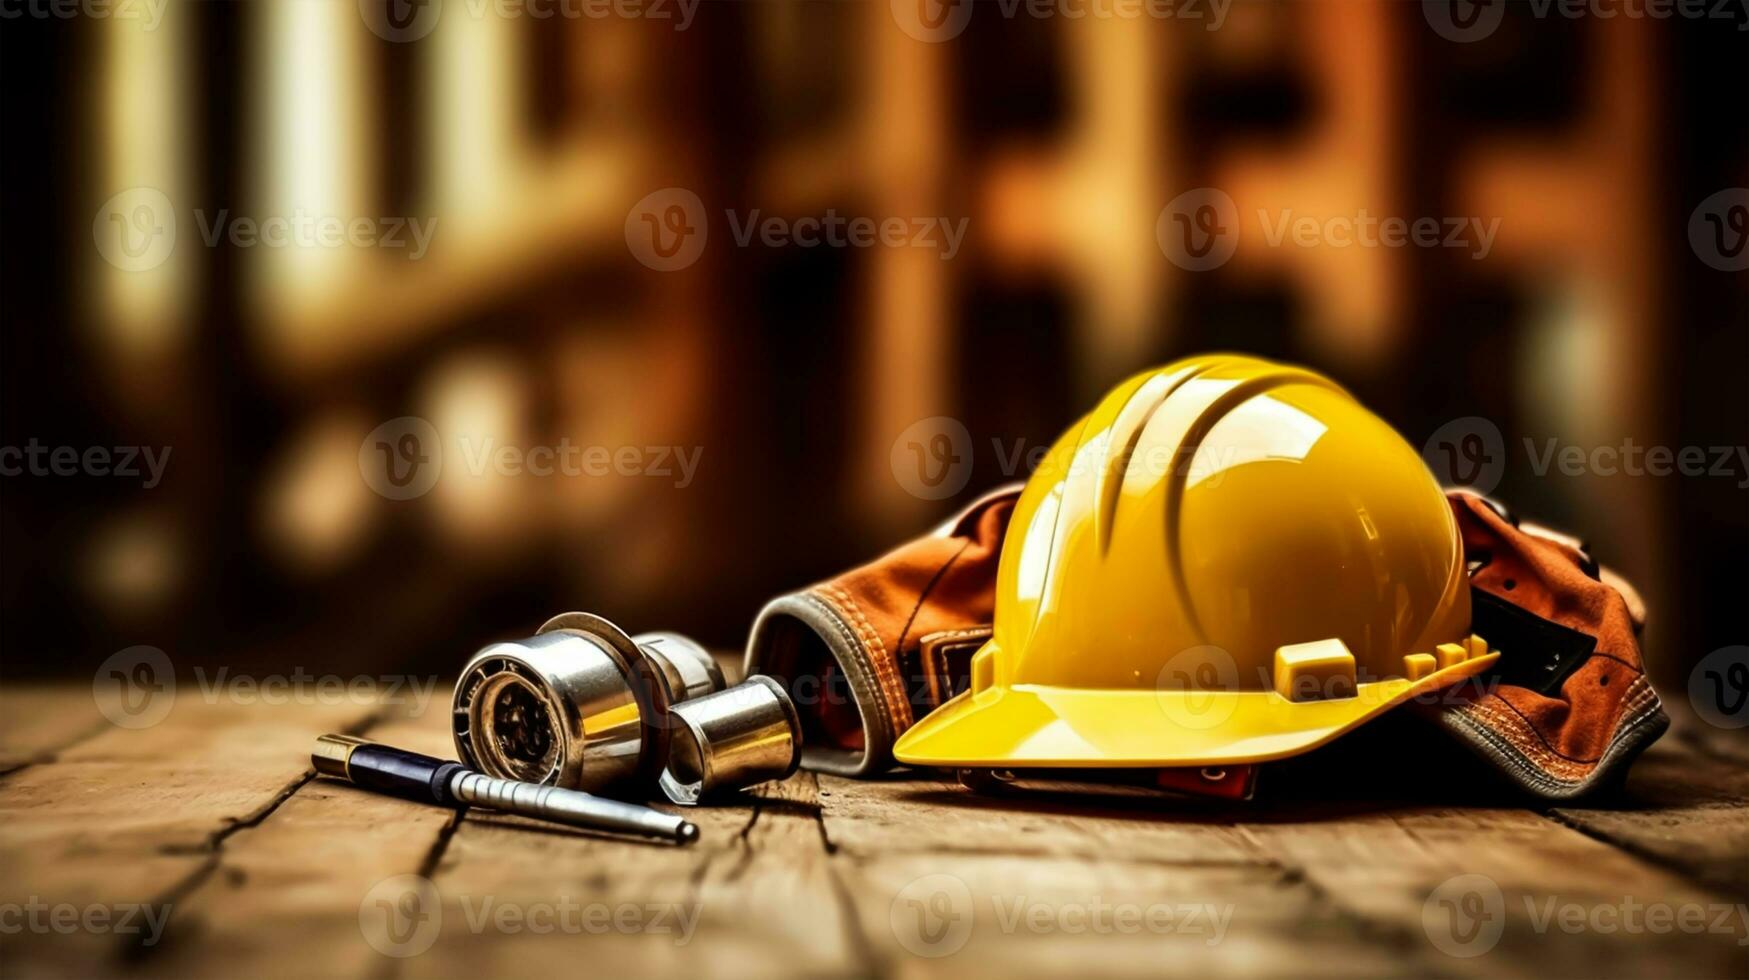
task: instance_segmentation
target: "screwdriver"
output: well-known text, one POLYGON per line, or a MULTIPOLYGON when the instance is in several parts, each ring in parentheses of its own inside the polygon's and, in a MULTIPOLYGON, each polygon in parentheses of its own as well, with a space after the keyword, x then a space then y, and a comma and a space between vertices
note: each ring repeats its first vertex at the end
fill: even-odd
POLYGON ((328 734, 319 737, 310 758, 318 773, 339 778, 371 790, 408 799, 453 807, 478 806, 566 825, 662 839, 683 845, 692 843, 700 836, 696 824, 649 807, 606 799, 588 793, 546 785, 496 778, 468 769, 458 762, 441 760, 348 735, 328 734))

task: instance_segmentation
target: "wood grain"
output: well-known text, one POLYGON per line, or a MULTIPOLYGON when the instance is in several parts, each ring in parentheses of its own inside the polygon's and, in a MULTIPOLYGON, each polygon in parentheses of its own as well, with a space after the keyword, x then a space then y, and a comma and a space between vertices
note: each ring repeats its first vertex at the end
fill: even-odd
POLYGON ((689 814, 701 825, 701 841, 688 849, 547 830, 514 819, 468 817, 453 836, 432 878, 442 897, 444 928, 433 950, 404 963, 403 976, 545 972, 577 969, 579 942, 587 944, 589 969, 617 973, 743 977, 855 975, 858 971, 818 828, 814 776, 802 773, 781 784, 764 787, 746 805, 697 809, 689 814), (547 933, 534 932, 532 916, 555 917, 565 909, 578 909, 568 924, 560 921, 547 933), (590 924, 589 914, 607 920, 590 924))
POLYGON ((1622 793, 1609 799, 1606 806, 1566 806, 1552 810, 1554 818, 1592 836, 1677 871, 1739 902, 1749 902, 1749 764, 1698 751, 1692 744, 1668 738, 1649 749, 1634 766, 1622 793))
POLYGON ((704 833, 690 849, 612 838, 476 811, 460 815, 313 778, 306 752, 320 731, 351 729, 434 755, 451 754, 442 708, 414 717, 354 705, 273 707, 180 700, 164 723, 136 732, 93 722, 89 690, 73 687, 9 692, 0 747, 15 768, 0 777, 0 902, 171 906, 161 943, 96 931, 0 933, 6 977, 123 975, 407 978, 570 975, 839 977, 1007 974, 1278 976, 1749 976, 1749 912, 1738 914, 1749 872, 1749 765, 1673 738, 1646 755, 1621 794, 1547 810, 1489 799, 1482 805, 1308 799, 1216 806, 1039 796, 984 797, 928 775, 865 782, 801 773, 732 804, 689 811, 704 833), (1500 933, 1473 956, 1451 955, 1436 939, 1453 937, 1452 881, 1498 894, 1481 919, 1500 933), (1633 929, 1595 917, 1638 907, 1737 915, 1723 932, 1633 929))
MULTIPOLYGON (((180 695, 164 721, 143 730, 108 726, 43 761, 9 773, 0 786, 0 902, 107 910, 174 907, 184 891, 211 871, 230 836, 266 818, 307 776, 311 729, 344 728, 370 716, 373 709, 356 705, 244 705, 180 695)), ((52 928, 0 935, 0 952, 9 962, 74 964, 73 974, 89 972, 90 964, 115 960, 147 936, 56 930, 52 928)))
MULTIPOLYGON (((458 817, 456 812, 379 795, 306 771, 286 798, 258 825, 240 828, 226 837, 203 875, 188 882, 176 899, 167 941, 134 957, 144 973, 167 976, 260 977, 365 976, 378 969, 384 956, 370 945, 361 907, 376 897, 371 890, 386 880, 418 873, 458 817), (278 937, 296 936, 296 956, 278 937)), ((453 755, 446 712, 437 707, 418 717, 390 717, 363 726, 371 737, 439 757, 453 755)), ((299 729, 293 748, 307 769, 309 744, 318 732, 299 729)))
POLYGON ((51 761, 57 752, 101 733, 109 727, 107 720, 100 714, 91 691, 83 686, 0 683, 0 776, 27 765, 51 761))

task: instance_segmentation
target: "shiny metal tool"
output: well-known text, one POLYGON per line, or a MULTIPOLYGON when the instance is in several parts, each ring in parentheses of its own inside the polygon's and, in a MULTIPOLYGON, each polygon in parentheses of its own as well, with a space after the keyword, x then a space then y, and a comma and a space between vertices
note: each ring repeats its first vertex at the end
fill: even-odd
POLYGON ((343 779, 362 787, 413 800, 453 807, 476 806, 577 827, 662 839, 687 845, 699 837, 698 827, 687 820, 646 807, 597 797, 584 792, 491 777, 471 770, 457 762, 441 760, 348 735, 329 734, 319 737, 310 758, 318 773, 343 779))
POLYGON ((688 806, 766 781, 785 778, 796 770, 801 756, 800 719, 792 700, 779 682, 765 675, 754 675, 735 687, 675 705, 669 710, 674 723, 667 762, 658 784, 671 801, 688 806))
POLYGON ((489 645, 470 658, 455 688, 452 704, 453 735, 462 762, 492 776, 589 791, 634 790, 653 786, 667 755, 670 706, 723 689, 722 671, 707 651, 691 640, 673 633, 627 634, 604 618, 576 611, 552 618, 532 637, 489 645))

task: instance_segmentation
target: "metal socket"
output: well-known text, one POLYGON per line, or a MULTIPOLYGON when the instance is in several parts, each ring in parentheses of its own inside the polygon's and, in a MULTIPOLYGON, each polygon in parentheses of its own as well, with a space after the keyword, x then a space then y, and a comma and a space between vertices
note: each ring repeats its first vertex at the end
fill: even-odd
POLYGON ((765 675, 753 675, 735 687, 671 707, 674 726, 669 740, 667 762, 658 782, 666 797, 678 804, 691 805, 760 783, 787 777, 799 767, 801 743, 799 715, 781 683, 765 675))
POLYGON ((534 637, 493 644, 477 652, 463 669, 452 699, 452 728, 458 755, 468 767, 501 778, 594 792, 653 782, 667 755, 668 711, 674 703, 724 689, 722 670, 699 644, 673 633, 628 635, 607 620, 587 613, 566 613, 547 621, 534 637))

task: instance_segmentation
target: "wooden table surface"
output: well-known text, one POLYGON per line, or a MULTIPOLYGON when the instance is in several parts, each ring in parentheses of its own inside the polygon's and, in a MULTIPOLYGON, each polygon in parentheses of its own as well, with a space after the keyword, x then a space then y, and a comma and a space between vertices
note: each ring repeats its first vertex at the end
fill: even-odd
POLYGON ((306 755, 316 733, 348 730, 449 757, 444 686, 423 714, 350 703, 235 704, 180 691, 167 717, 148 728, 119 728, 98 714, 89 685, 0 688, 0 973, 6 977, 127 975, 245 977, 861 976, 1022 974, 1242 976, 1749 976, 1749 767, 1735 749, 1668 736, 1637 765, 1626 793, 1604 805, 1544 808, 1401 805, 1200 809, 978 797, 931 777, 865 782, 801 773, 743 805, 696 810, 703 839, 688 849, 587 836, 478 812, 463 814, 387 799, 314 776, 306 755))

